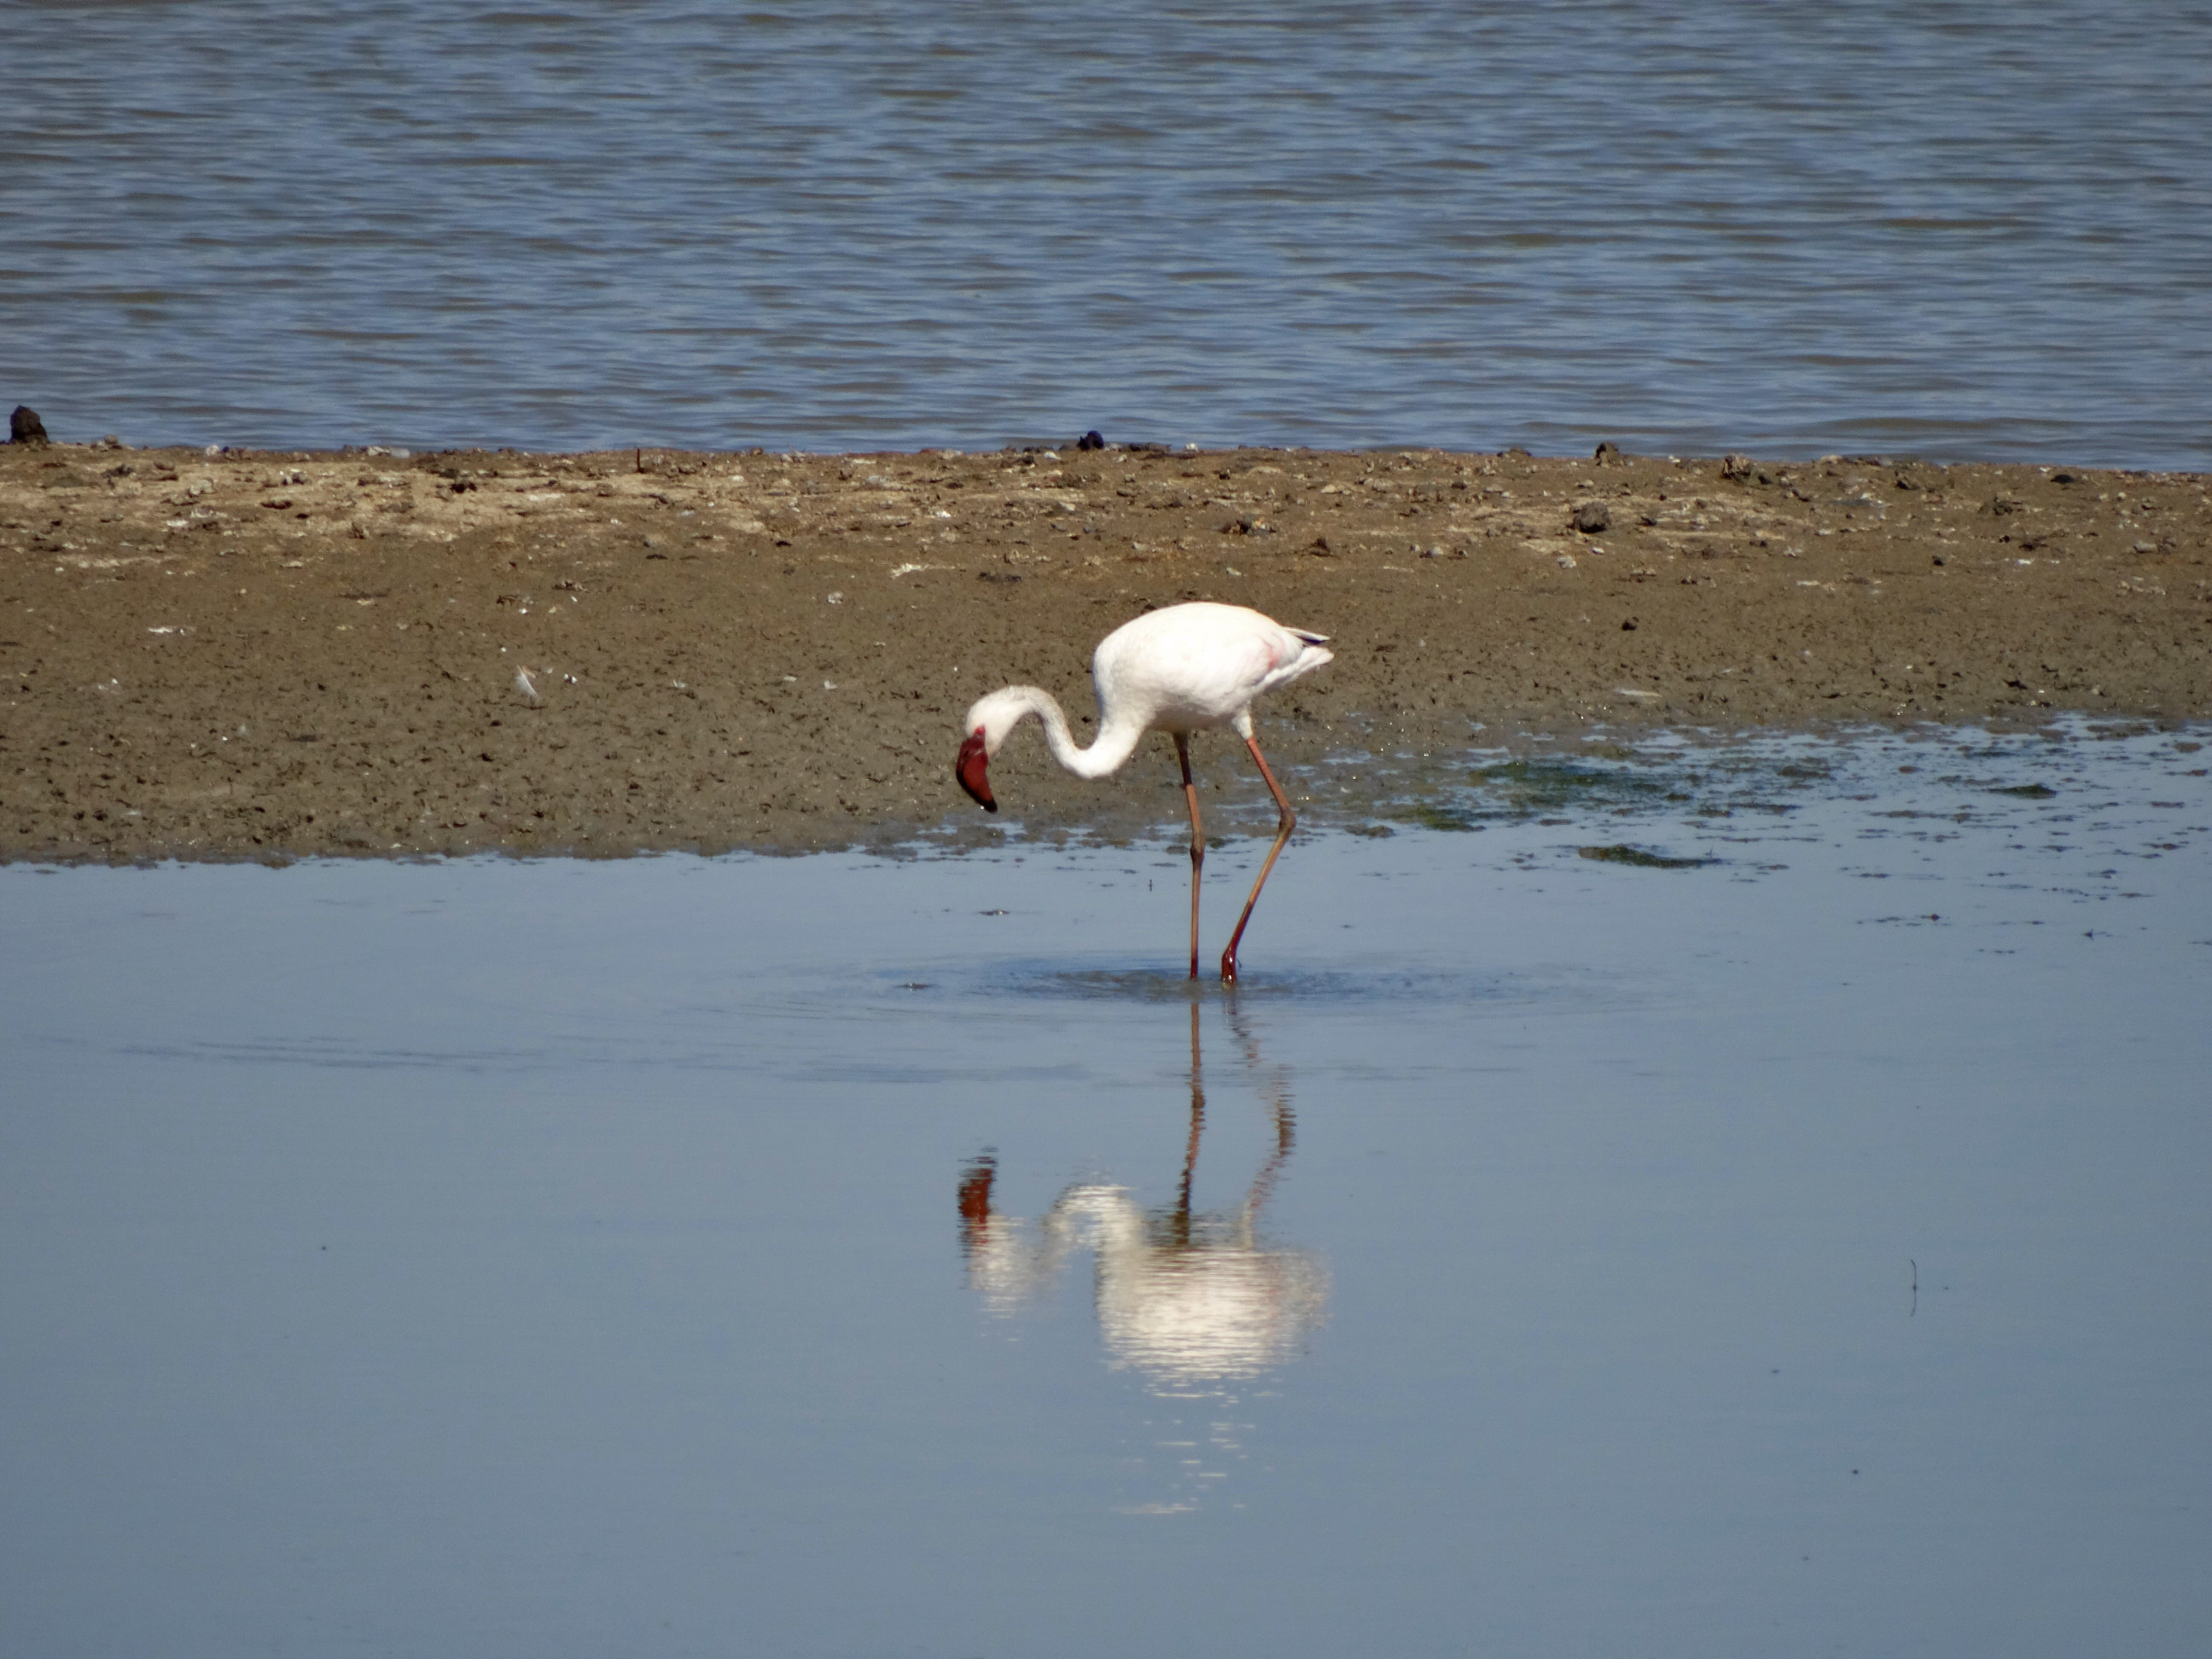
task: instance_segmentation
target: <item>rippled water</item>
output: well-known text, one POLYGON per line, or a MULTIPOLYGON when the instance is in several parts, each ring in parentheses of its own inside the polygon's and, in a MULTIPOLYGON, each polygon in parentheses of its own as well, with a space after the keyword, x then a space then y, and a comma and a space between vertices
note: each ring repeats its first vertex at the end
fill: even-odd
POLYGON ((111 3, 8 6, 0 98, 9 113, 0 190, 0 398, 33 404, 58 436, 265 445, 978 447, 1085 429, 1176 441, 1585 448, 1598 438, 1680 453, 1882 451, 2173 467, 2212 465, 2212 8, 2039 0, 1999 9, 1877 3, 1236 5, 684 7, 111 3))
MULTIPOLYGON (((1488 767, 1389 835, 1300 839, 1269 884, 1235 996, 1178 979, 1188 866, 1178 848, 1017 848, 988 856, 0 871, 0 1598, 11 1653, 544 1655, 1814 1653, 2194 1656, 2212 1619, 2206 1090, 2212 862, 2207 732, 2080 726, 2049 735, 1573 747, 1488 767)), ((1222 931, 1259 842, 1211 858, 1210 939, 1222 931)))

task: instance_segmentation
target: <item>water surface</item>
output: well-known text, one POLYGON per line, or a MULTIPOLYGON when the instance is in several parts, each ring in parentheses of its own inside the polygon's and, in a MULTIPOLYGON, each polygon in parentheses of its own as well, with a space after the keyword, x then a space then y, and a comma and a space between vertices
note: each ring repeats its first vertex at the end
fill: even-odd
MULTIPOLYGON (((1284 858, 1246 945, 1249 981, 1233 996, 1176 978, 1188 863, 1173 845, 924 857, 0 871, 0 1605, 21 1652, 600 1654, 2003 1653, 2192 1654, 2208 1622, 2207 1040, 2201 991, 2212 955, 2212 820, 2200 733, 1577 747, 1431 799, 1464 825, 1301 840, 1284 858), (1660 867, 1584 856, 1615 846, 1699 864, 1660 867)), ((1210 859, 1209 939, 1224 928, 1254 842, 1210 859)))
POLYGON ((1876 452, 2164 467, 2211 465, 2212 9, 2039 0, 1997 9, 1894 3, 1397 5, 1161 3, 754 8, 550 3, 525 8, 113 3, 10 5, 0 93, 10 116, 0 181, 0 395, 39 407, 58 435, 254 445, 988 447, 1035 434, 1350 447, 1408 443, 1583 452, 1601 438, 1664 453, 1876 452))

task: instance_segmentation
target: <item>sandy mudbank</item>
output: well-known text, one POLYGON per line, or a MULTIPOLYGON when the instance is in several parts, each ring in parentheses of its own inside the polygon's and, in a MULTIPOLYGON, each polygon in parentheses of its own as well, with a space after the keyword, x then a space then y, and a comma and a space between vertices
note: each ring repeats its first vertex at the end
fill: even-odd
MULTIPOLYGON (((958 716, 981 690, 1024 679, 1088 709, 1088 652, 1111 626, 1145 608, 1200 598, 1247 605, 1334 638, 1336 662, 1262 708, 1261 738, 1295 792, 1301 769, 1346 750, 1450 754, 1529 732, 1671 724, 1731 730, 1844 721, 2030 721, 2066 709, 2180 721, 2212 716, 2212 510, 2202 477, 1840 459, 1801 463, 1395 453, 1090 451, 856 455, 223 453, 0 446, 0 858, 79 859, 770 848, 887 843, 974 813, 950 778, 958 716)), ((1019 738, 993 769, 1007 819, 1128 832, 1177 821, 1171 752, 1162 740, 1113 783, 1081 784, 1019 738)), ((1248 798, 1232 739, 1198 741, 1208 784, 1248 798)))

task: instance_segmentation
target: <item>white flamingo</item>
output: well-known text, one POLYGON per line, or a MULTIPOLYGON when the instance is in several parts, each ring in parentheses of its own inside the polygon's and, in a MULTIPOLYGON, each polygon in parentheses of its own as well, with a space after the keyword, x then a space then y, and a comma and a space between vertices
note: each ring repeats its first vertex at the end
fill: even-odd
POLYGON ((1206 846, 1187 741, 1193 730, 1228 726, 1243 738, 1279 809, 1279 830, 1220 961, 1220 977, 1226 983, 1237 979, 1238 946, 1261 889, 1297 819, 1256 743, 1250 711, 1254 700, 1330 662, 1325 635, 1284 627, 1254 610, 1214 603, 1189 603, 1148 612, 1114 630, 1096 647, 1091 671, 1100 706, 1100 730, 1087 749, 1076 746, 1066 714, 1054 697, 1036 686, 1010 685, 980 698, 968 712, 954 774, 963 788, 988 811, 996 811, 986 768, 1016 726, 1031 714, 1041 719, 1053 757, 1066 770, 1090 780, 1118 770, 1149 730, 1165 732, 1175 742, 1192 828, 1190 977, 1198 977, 1200 874, 1206 846))

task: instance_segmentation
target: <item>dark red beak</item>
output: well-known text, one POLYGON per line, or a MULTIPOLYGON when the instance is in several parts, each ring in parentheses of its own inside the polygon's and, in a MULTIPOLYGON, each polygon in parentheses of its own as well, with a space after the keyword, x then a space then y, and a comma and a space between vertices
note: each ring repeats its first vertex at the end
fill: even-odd
POLYGON ((975 801, 988 811, 995 812, 996 805, 987 777, 988 756, 982 733, 979 731, 968 738, 962 745, 956 762, 955 776, 963 789, 975 801))

